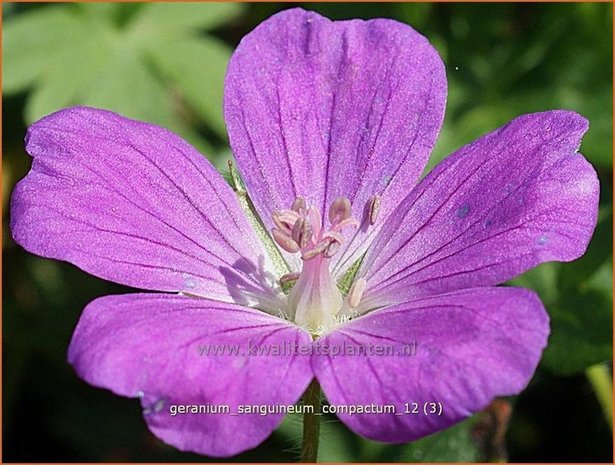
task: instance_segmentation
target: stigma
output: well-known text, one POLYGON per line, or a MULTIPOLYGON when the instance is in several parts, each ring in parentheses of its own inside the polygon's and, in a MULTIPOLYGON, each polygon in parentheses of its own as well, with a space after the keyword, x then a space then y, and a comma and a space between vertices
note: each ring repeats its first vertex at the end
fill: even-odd
MULTIPOLYGON (((352 216, 351 202, 346 198, 339 197, 330 204, 324 224, 321 213, 318 208, 307 205, 305 199, 298 197, 293 202, 291 208, 273 213, 273 222, 275 226, 272 230, 272 237, 279 247, 289 253, 301 255, 302 269, 300 273, 294 272, 280 277, 280 283, 295 282, 287 297, 287 316, 314 336, 318 336, 335 324, 344 307, 352 308, 357 306, 365 286, 364 280, 353 287, 345 299, 330 272, 329 261, 341 248, 345 241, 344 234, 346 230, 359 228, 360 222, 352 216)), ((366 220, 370 225, 375 221, 378 199, 371 198, 366 220)))

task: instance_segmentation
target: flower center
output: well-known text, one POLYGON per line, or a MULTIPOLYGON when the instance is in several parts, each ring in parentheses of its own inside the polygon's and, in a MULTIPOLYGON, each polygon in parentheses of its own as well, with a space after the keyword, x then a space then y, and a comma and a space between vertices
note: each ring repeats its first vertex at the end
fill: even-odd
MULTIPOLYGON (((346 301, 331 275, 329 268, 329 259, 337 253, 345 240, 342 232, 348 228, 358 228, 359 222, 352 216, 350 200, 338 197, 330 206, 328 212, 329 228, 322 224, 320 211, 312 206, 307 206, 305 200, 299 197, 293 203, 290 209, 274 212, 273 221, 276 227, 272 229, 272 235, 276 243, 287 252, 300 254, 303 263, 301 272, 284 275, 280 280, 282 284, 297 280, 287 297, 289 316, 294 322, 314 335, 320 334, 333 325, 343 306, 357 306, 365 286, 365 280, 360 280, 352 286, 346 301)), ((367 219, 372 225, 377 213, 377 208, 371 208, 367 219)), ((378 203, 378 197, 371 200, 371 206, 378 203)))

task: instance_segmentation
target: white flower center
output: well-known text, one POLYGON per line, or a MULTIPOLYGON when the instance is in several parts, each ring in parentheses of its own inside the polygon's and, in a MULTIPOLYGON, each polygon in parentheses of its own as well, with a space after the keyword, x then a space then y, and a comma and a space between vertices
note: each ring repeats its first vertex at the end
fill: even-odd
MULTIPOLYGON (((303 263, 301 272, 285 275, 280 279, 281 283, 297 280, 287 297, 288 315, 294 322, 314 335, 320 334, 335 324, 342 308, 346 306, 352 308, 358 306, 366 284, 365 280, 359 279, 351 287, 345 300, 329 270, 329 259, 338 252, 345 240, 342 232, 349 227, 357 228, 359 223, 351 214, 351 204, 347 198, 338 198, 330 205, 328 213, 329 229, 323 227, 319 210, 314 207, 307 207, 304 199, 297 198, 290 209, 278 211, 273 214, 273 220, 276 227, 272 229, 272 235, 276 243, 283 249, 290 253, 300 253, 303 263)), ((377 215, 379 199, 375 196, 371 201, 367 220, 373 224, 377 215)))

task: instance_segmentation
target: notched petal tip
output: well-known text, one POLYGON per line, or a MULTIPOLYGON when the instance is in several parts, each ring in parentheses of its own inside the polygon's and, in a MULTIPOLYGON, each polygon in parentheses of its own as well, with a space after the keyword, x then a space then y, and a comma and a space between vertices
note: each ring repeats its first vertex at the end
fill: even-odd
POLYGON ((230 60, 225 82, 224 111, 231 145, 251 199, 269 231, 273 227, 272 212, 288 207, 299 194, 305 195, 308 204, 319 206, 325 224, 329 214, 327 207, 337 198, 350 198, 360 220, 360 209, 374 196, 382 196, 377 222, 353 233, 331 261, 335 276, 341 275, 349 265, 365 252, 376 232, 420 177, 441 126, 446 99, 446 79, 444 66, 438 52, 427 39, 406 24, 388 19, 331 21, 315 13, 296 8, 275 14, 243 38, 230 60))
POLYGON ((49 129, 63 130, 67 130, 83 124, 91 123, 97 120, 109 118, 111 119, 120 118, 135 122, 137 121, 122 116, 112 111, 93 107, 81 106, 70 106, 56 111, 42 117, 30 125, 27 129, 25 139, 27 149, 28 145, 40 132, 44 132, 49 129))
POLYGON ((534 135, 534 131, 543 135, 545 139, 549 139, 554 133, 566 139, 559 141, 560 144, 567 143, 575 152, 579 150, 583 135, 589 130, 589 120, 575 111, 559 109, 540 112, 529 113, 519 116, 503 127, 502 130, 510 125, 525 125, 524 130, 528 137, 534 135))

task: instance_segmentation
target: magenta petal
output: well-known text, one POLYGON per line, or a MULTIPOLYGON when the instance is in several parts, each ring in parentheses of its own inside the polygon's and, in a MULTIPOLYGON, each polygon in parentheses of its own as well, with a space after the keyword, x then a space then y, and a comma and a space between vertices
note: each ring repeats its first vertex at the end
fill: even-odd
POLYGON ((379 221, 375 227, 362 228, 349 246, 346 258, 340 251, 332 261, 340 261, 339 269, 351 264, 347 259, 352 252, 367 247, 366 228, 372 234, 413 186, 424 168, 442 122, 446 96, 446 79, 443 65, 437 52, 424 37, 405 24, 385 19, 365 21, 356 20, 333 22, 315 13, 293 8, 278 14, 265 21, 243 39, 233 55, 228 68, 225 91, 225 113, 232 148, 252 199, 266 224, 271 227, 271 211, 290 207, 296 196, 303 196, 326 216, 326 209, 339 195, 351 199, 354 217, 364 220, 366 204, 372 195, 382 195, 379 221))
POLYGON ((570 261, 583 254, 594 230, 598 211, 599 183, 594 169, 577 150, 588 125, 587 121, 576 113, 565 111, 551 111, 519 117, 503 127, 460 149, 435 168, 405 200, 383 228, 364 261, 362 274, 368 281, 367 299, 378 305, 402 302, 418 295, 433 294, 464 288, 499 284, 545 261, 570 261))
POLYGON ((516 394, 526 386, 538 363, 549 332, 547 315, 540 301, 532 291, 514 288, 480 288, 425 298, 375 311, 340 327, 316 342, 322 352, 345 349, 345 355, 313 356, 312 367, 331 405, 394 405, 397 412, 403 414, 338 414, 341 420, 355 432, 372 439, 390 442, 402 442, 416 439, 449 426, 483 408, 495 397, 516 394), (366 355, 350 355, 350 349, 368 348, 379 347, 366 355), (442 414, 425 414, 425 404, 429 413, 432 402, 441 404, 442 414), (403 355, 403 344, 407 345, 406 354, 412 354, 412 343, 416 343, 416 355, 403 355), (418 404, 418 413, 403 413, 415 409, 414 403, 418 404), (392 355, 381 355, 390 348, 395 350, 392 355))
POLYGON ((256 405, 288 405, 297 401, 312 378, 309 356, 292 354, 289 350, 284 354, 254 355, 254 347, 283 349, 285 344, 299 346, 311 344, 311 336, 295 326, 259 311, 235 305, 185 297, 159 294, 135 294, 100 298, 91 303, 85 310, 74 333, 69 350, 69 359, 80 376, 93 385, 109 389, 119 395, 141 398, 146 420, 153 433, 164 441, 180 449, 218 457, 230 456, 256 446, 266 439, 282 420, 284 414, 253 414, 233 415, 225 413, 171 414, 171 405, 228 405, 230 412, 237 412, 239 404, 256 405), (210 355, 200 355, 204 346, 209 347, 210 355), (230 349, 238 351, 233 355, 229 354, 230 349), (214 355, 214 350, 226 350, 214 355))
POLYGON ((34 158, 31 171, 15 188, 11 206, 11 227, 14 239, 27 250, 42 256, 69 261, 90 273, 103 278, 139 288, 168 291, 182 291, 232 302, 238 288, 249 288, 254 292, 267 287, 256 278, 258 266, 266 272, 268 263, 263 250, 229 186, 208 161, 188 144, 172 133, 156 126, 128 119, 107 111, 89 108, 70 108, 50 115, 33 124, 27 134, 27 150, 34 158))

